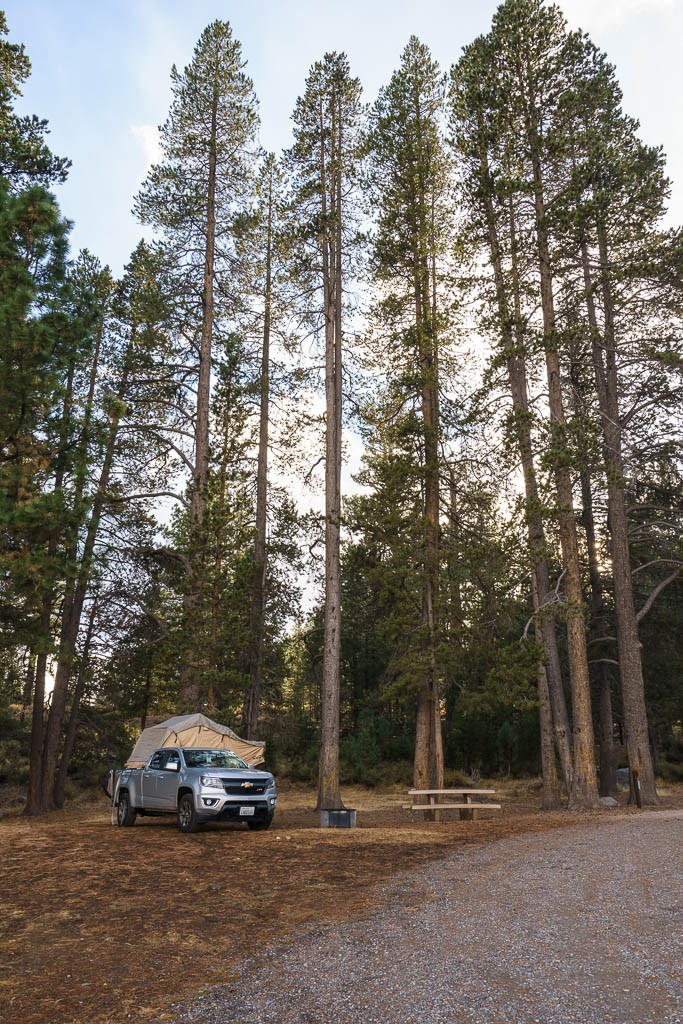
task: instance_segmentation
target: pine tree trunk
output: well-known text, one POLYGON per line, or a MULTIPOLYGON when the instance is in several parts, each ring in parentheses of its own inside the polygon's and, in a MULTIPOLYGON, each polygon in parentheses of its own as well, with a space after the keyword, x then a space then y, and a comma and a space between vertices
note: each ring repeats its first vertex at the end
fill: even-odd
POLYGON ((658 804, 654 767, 650 746, 637 620, 634 605, 630 561, 619 411, 617 363, 607 237, 604 228, 599 224, 598 232, 601 272, 600 279, 604 312, 604 338, 600 334, 597 318, 587 245, 583 242, 582 255, 589 325, 591 329, 593 361, 600 409, 607 483, 608 509, 617 632, 618 656, 627 751, 631 772, 638 772, 642 802, 649 805, 658 804))
MULTIPOLYGON (((62 605, 62 623, 53 692, 45 731, 42 770, 43 776, 42 791, 46 809, 62 808, 64 795, 64 780, 57 775, 57 760, 65 713, 68 690, 76 648, 83 604, 90 578, 93 551, 103 504, 103 491, 108 485, 115 439, 118 429, 119 415, 113 420, 103 468, 104 480, 101 475, 87 531, 83 554, 75 581, 68 582, 62 605)), ((85 406, 80 458, 76 468, 73 505, 76 509, 83 501, 88 465, 88 454, 103 327, 102 323, 96 339, 85 406)), ((68 544, 68 559, 73 565, 77 563, 79 535, 76 527, 68 544)), ((125 372, 116 397, 122 398, 127 376, 125 372)))
POLYGON ((211 371, 214 318, 214 278, 216 223, 217 132, 218 84, 214 83, 212 108, 206 207, 206 230, 202 298, 202 314, 195 428, 195 451, 190 513, 191 525, 191 568, 185 601, 186 627, 188 631, 186 657, 180 668, 179 703, 189 711, 200 711, 202 697, 200 673, 202 635, 201 620, 202 614, 202 568, 206 546, 205 527, 209 465, 209 434, 211 371))
POLYGON ((140 720, 140 730, 143 731, 146 727, 151 701, 153 669, 153 655, 150 649, 147 662, 147 667, 143 692, 140 720))
MULTIPOLYGON (((48 717, 45 722, 45 686, 47 667, 47 655, 42 653, 38 656, 34 697, 34 719, 32 727, 29 773, 29 786, 26 813, 43 813, 53 809, 53 786, 58 746, 61 735, 63 708, 61 704, 61 680, 55 679, 48 717)), ((73 404, 73 384, 75 369, 73 362, 68 369, 60 427, 59 450, 64 454, 67 449, 68 424, 73 404)), ((44 597, 41 615, 41 633, 44 645, 48 643, 52 630, 52 614, 55 595, 51 593, 44 597)), ((54 484, 54 495, 61 494, 66 474, 64 459, 60 456, 57 462, 54 484)), ((49 557, 54 557, 57 552, 57 541, 53 537, 48 544, 49 557)), ((64 622, 64 611, 62 617, 62 629, 64 622)))
POLYGON ((532 129, 530 136, 533 171, 535 222, 546 367, 551 426, 551 444, 555 450, 553 467, 558 503, 559 532, 566 580, 568 652, 572 698, 574 773, 569 799, 569 808, 590 808, 599 806, 595 756, 581 571, 570 471, 565 459, 566 445, 565 417, 556 334, 554 302, 538 138, 532 129))
MULTIPOLYGON (((554 619, 548 607, 552 594, 546 554, 546 541, 532 445, 525 352, 520 303, 520 279, 517 264, 517 244, 514 211, 511 198, 508 205, 514 318, 511 314, 506 289, 487 152, 482 139, 479 149, 479 160, 483 187, 481 191, 485 212, 490 257, 493 269, 503 346, 507 353, 507 369, 513 408, 515 432, 524 479, 528 541, 532 564, 532 580, 536 591, 537 637, 542 646, 545 671, 542 684, 548 695, 552 733, 561 765, 565 788, 568 794, 572 792, 573 762, 570 727, 565 700, 554 619)), ((550 793, 556 784, 550 777, 548 787, 550 793)), ((548 724, 542 719, 541 728, 548 724)))
MULTIPOLYGON (((539 706, 539 717, 542 781, 542 806, 544 810, 557 810, 561 805, 559 784, 557 774, 555 754, 555 742, 552 711, 545 660, 541 657, 537 671, 537 687, 539 706)), ((532 572, 532 593, 534 608, 536 615, 536 639, 542 639, 539 611, 539 593, 537 577, 532 572)))
MULTIPOLYGON (((550 608, 553 595, 550 583, 545 532, 532 445, 529 402, 520 294, 521 284, 517 261, 517 234, 513 207, 510 199, 509 207, 512 281, 514 312, 514 350, 511 331, 505 340, 509 346, 508 373, 525 488, 527 529, 536 588, 538 632, 544 650, 545 676, 551 710, 555 743, 562 768, 564 784, 568 796, 573 790, 574 763, 571 732, 564 691, 558 648, 554 614, 550 608)), ((506 305, 501 266, 499 268, 501 293, 504 312, 506 305)), ((499 250, 495 250, 500 265, 499 250)), ((492 204, 489 213, 493 218, 492 204)))
MULTIPOLYGON (((439 433, 438 354, 436 311, 436 288, 434 251, 434 208, 423 164, 418 156, 414 202, 413 257, 414 318, 421 387, 421 405, 423 434, 424 540, 424 575, 422 609, 422 626, 426 647, 426 656, 422 669, 424 674, 418 697, 414 775, 415 788, 443 788, 443 748, 437 656, 439 625, 440 525, 439 433)), ((422 115, 419 94, 416 88, 414 112, 417 138, 421 138, 422 115)))
POLYGON ((542 659, 538 664, 537 685, 539 704, 539 713, 542 779, 542 809, 547 810, 558 810, 562 805, 559 782, 557 774, 552 716, 545 663, 542 659))
POLYGON ((265 595, 268 468, 269 422, 270 343, 272 288, 272 220, 273 185, 271 172, 269 184, 266 244, 266 272, 260 382, 259 442, 257 468, 256 507, 254 545, 253 587, 251 609, 251 637, 250 686, 244 703, 243 720, 246 739, 256 737, 261 690, 262 686, 265 595))
POLYGON ((32 705, 36 674, 36 656, 31 652, 29 652, 22 692, 22 707, 20 721, 24 721, 28 708, 32 705))
POLYGON ((73 694, 71 708, 66 729, 62 754, 53 789, 53 804, 56 809, 61 809, 64 803, 66 782, 69 765, 75 744, 81 701, 84 692, 89 664, 89 653, 98 603, 94 601, 91 607, 87 630, 83 646, 81 661, 73 694))
MULTIPOLYGON (((45 731, 42 771, 43 775, 42 789, 45 808, 50 810, 62 806, 57 801, 56 788, 58 755, 65 715, 68 692, 77 645, 83 607, 90 582, 94 552, 106 495, 109 486, 120 422, 120 414, 116 413, 112 419, 104 458, 89 520, 77 577, 74 585, 67 590, 63 604, 61 635, 52 698, 45 731)), ((125 368, 117 393, 117 397, 120 401, 126 393, 128 374, 125 368)))
MULTIPOLYGON (((591 617, 594 635, 592 639, 593 652, 604 653, 606 645, 605 607, 603 586, 599 568, 596 533, 593 509, 593 498, 589 471, 583 460, 579 469, 582 501, 582 522, 586 538, 590 587, 591 617)), ((602 797, 616 797, 616 769, 613 734, 613 719, 610 674, 604 657, 599 657, 597 667, 597 675, 599 687, 599 720, 600 724, 599 765, 599 792, 602 797)), ((581 381, 576 364, 572 364, 571 375, 574 398, 574 411, 577 418, 580 412, 581 381)))
MULTIPOLYGON (((600 749, 599 753, 600 773, 600 795, 606 797, 616 797, 616 766, 614 744, 614 730, 610 673, 607 665, 601 658, 598 664, 600 727, 600 749)), ((598 563, 591 490, 587 472, 581 469, 581 482, 583 498, 583 521, 586 534, 591 592, 591 610, 598 650, 604 649, 604 638, 606 637, 604 596, 598 563)))
MULTIPOLYGON (((46 677, 48 655, 44 650, 37 654, 33 695, 32 724, 31 728, 27 800, 24 811, 25 815, 35 815, 45 812, 43 784, 43 753, 46 677)), ((49 596, 44 599, 41 615, 40 631, 45 643, 50 635, 52 608, 52 600, 49 596)))
POLYGON ((338 154, 341 149, 341 127, 336 98, 333 102, 332 157, 329 171, 326 166, 323 141, 321 148, 321 175, 323 203, 322 218, 324 224, 331 223, 332 229, 326 232, 323 242, 323 273, 326 367, 325 377, 326 405, 325 512, 325 594, 323 672, 321 702, 321 742, 318 789, 318 810, 339 809, 343 807, 339 785, 340 655, 341 650, 340 502, 341 498, 341 309, 342 286, 341 273, 341 161, 338 154))
POLYGON ((600 735, 601 739, 599 756, 600 778, 600 796, 605 797, 616 797, 617 793, 616 780, 616 758, 614 742, 614 719, 611 682, 607 666, 602 665, 599 677, 600 683, 599 711, 600 721, 600 735))
POLYGON ((439 421, 436 356, 431 317, 426 316, 425 297, 429 293, 417 285, 415 296, 416 329, 421 340, 419 356, 422 381, 422 410, 424 453, 424 574, 422 622, 427 648, 424 669, 424 680, 419 693, 417 718, 414 781, 416 788, 441 788, 443 784, 443 751, 436 651, 437 643, 439 554, 439 482, 438 439, 439 421))

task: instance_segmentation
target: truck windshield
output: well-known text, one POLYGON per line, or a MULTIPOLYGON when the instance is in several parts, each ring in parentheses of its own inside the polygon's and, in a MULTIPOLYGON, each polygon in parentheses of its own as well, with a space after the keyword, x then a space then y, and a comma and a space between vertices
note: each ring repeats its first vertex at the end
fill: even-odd
POLYGON ((211 749, 184 749, 183 755, 187 767, 192 768, 204 767, 211 768, 223 768, 234 769, 247 768, 246 763, 239 757, 231 751, 211 749))

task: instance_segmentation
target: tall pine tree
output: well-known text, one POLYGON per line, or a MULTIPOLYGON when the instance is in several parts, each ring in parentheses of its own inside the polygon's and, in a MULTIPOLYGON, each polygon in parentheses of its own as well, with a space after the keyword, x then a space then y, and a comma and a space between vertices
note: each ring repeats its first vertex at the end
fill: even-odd
POLYGON ((162 230, 169 255, 179 268, 185 311, 186 329, 193 334, 197 370, 193 468, 191 486, 190 574, 187 581, 188 649, 181 676, 181 704, 197 709, 204 698, 198 649, 194 651, 190 636, 202 633, 192 625, 193 616, 203 617, 201 578, 206 544, 205 529, 210 451, 210 414, 212 357, 218 326, 230 311, 222 297, 229 294, 229 267, 233 241, 233 222, 248 196, 253 145, 258 123, 257 105, 250 79, 245 75, 241 49, 228 22, 215 21, 204 30, 195 48, 193 59, 182 74, 174 66, 171 73, 173 98, 169 117, 161 129, 162 161, 151 170, 135 203, 139 219, 162 230))
POLYGON ((440 788, 443 781, 443 763, 438 655, 440 623, 440 458, 439 365, 441 330, 446 322, 439 287, 447 236, 448 161, 442 137, 444 79, 426 47, 416 37, 412 37, 389 84, 382 89, 371 112, 368 139, 370 192, 378 215, 372 263, 379 296, 376 314, 382 336, 387 339, 392 355, 391 374, 419 426, 416 444, 422 495, 421 524, 422 590, 418 648, 412 654, 420 662, 418 695, 414 779, 416 788, 440 788))
POLYGON ((320 810, 342 807, 339 785, 339 719, 341 628, 341 586, 340 561, 342 436, 342 385, 344 280, 351 253, 351 193, 359 153, 360 83, 352 77, 345 54, 329 53, 311 68, 303 96, 298 99, 293 116, 295 142, 287 157, 293 176, 293 194, 304 277, 319 295, 319 301, 308 305, 309 314, 324 334, 325 354, 325 581, 324 648, 321 739, 318 802, 320 810))

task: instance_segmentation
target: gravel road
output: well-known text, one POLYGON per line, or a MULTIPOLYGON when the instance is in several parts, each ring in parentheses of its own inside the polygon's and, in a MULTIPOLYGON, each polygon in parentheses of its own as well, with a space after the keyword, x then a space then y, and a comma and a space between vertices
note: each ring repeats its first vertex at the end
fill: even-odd
POLYGON ((308 931, 238 964, 232 981, 190 1006, 176 1009, 176 1024, 476 1024, 679 1024, 683 1021, 683 810, 616 815, 595 825, 517 837, 458 851, 415 872, 399 876, 382 889, 385 908, 369 917, 345 926, 308 931))

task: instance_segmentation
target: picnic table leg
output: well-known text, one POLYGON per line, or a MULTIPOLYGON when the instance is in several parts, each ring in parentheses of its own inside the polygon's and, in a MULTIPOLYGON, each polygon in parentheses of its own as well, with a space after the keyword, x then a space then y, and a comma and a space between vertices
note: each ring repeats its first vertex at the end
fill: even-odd
POLYGON ((463 795, 465 805, 459 813, 460 820, 474 820, 476 812, 475 809, 468 809, 466 805, 471 804, 471 795, 467 793, 463 795))
MULTIPOLYGON (((438 806, 438 799, 435 793, 429 800, 434 804, 435 808, 438 806)), ((434 820, 438 822, 441 820, 439 811, 438 809, 434 811, 434 820)))
POLYGON ((425 821, 433 821, 438 820, 438 812, 436 809, 436 798, 435 794, 427 794, 427 801, 429 805, 429 809, 423 811, 425 821))

